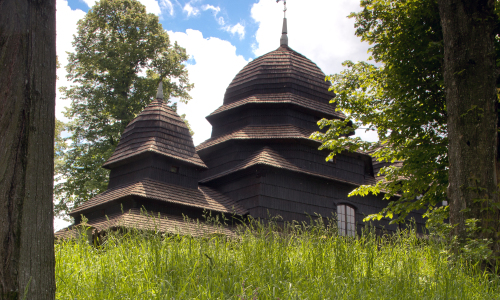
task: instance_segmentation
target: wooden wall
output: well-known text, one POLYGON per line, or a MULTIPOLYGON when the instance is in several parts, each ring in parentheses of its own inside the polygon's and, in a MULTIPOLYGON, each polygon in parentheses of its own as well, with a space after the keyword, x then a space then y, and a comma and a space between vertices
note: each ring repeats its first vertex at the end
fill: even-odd
POLYGON ((214 151, 208 155, 201 157, 209 169, 202 172, 201 178, 206 178, 220 173, 233 168, 249 157, 257 151, 262 150, 264 146, 269 147, 297 166, 307 171, 318 173, 323 175, 332 176, 359 184, 364 184, 367 177, 374 177, 367 170, 366 162, 354 156, 350 156, 342 154, 337 155, 334 161, 325 161, 328 152, 318 150, 313 146, 290 142, 279 143, 279 142, 269 140, 267 141, 242 141, 228 142, 226 146, 218 151, 214 151))
MULTIPOLYGON (((355 207, 358 230, 364 227, 363 219, 368 215, 380 212, 389 202, 382 200, 382 196, 350 197, 346 196, 357 186, 351 184, 347 184, 268 166, 256 166, 209 183, 219 191, 239 202, 250 211, 250 215, 256 218, 266 218, 270 215, 280 215, 285 221, 309 221, 309 217, 318 214, 324 217, 331 217, 336 211, 338 204, 347 204, 355 207)), ((339 177, 362 184, 366 176, 372 176, 366 173, 365 163, 354 156, 338 155, 335 162, 325 162, 325 154, 306 145, 287 145, 275 144, 270 147, 295 164, 306 170, 339 177)), ((225 169, 240 162, 259 146, 255 144, 240 144, 214 153, 204 162, 212 169, 225 169), (212 168, 212 164, 219 166, 212 168)), ((390 220, 382 220, 373 223, 380 230, 396 231, 400 226, 388 224, 390 220)), ((424 224, 421 212, 410 214, 416 220, 421 229, 424 224)))
POLYGON ((108 189, 124 184, 138 181, 142 179, 148 178, 171 184, 174 184, 189 188, 197 189, 200 172, 195 166, 163 156, 154 154, 147 154, 137 160, 124 165, 113 168, 110 173, 108 189), (172 166, 180 167, 178 173, 172 173, 170 170, 172 166))

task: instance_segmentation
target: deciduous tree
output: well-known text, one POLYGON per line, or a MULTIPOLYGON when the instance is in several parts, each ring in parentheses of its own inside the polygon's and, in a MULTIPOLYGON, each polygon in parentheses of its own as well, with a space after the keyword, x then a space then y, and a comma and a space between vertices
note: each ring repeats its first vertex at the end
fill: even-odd
POLYGON ((345 62, 346 70, 330 77, 337 98, 332 100, 348 117, 345 121, 333 120, 322 120, 319 126, 329 128, 325 133, 316 133, 313 137, 323 142, 322 148, 333 150, 328 159, 341 151, 358 150, 370 151, 377 159, 388 163, 380 172, 384 177, 374 186, 363 186, 354 190, 351 194, 383 193, 390 204, 381 212, 368 218, 394 217, 394 221, 401 221, 411 210, 426 209, 430 221, 440 222, 449 215, 454 234, 465 240, 466 219, 479 219, 483 237, 498 241, 498 201, 495 170, 497 139, 496 53, 500 50, 499 40, 495 39, 498 15, 494 13, 494 1, 438 0, 424 0, 402 1, 370 0, 361 2, 362 12, 350 14, 356 21, 357 35, 372 45, 370 49, 375 64, 345 62), (378 132, 379 143, 369 143, 348 134, 362 126, 378 132), (440 206, 443 200, 449 200, 450 206, 440 206))
POLYGON ((495 39, 497 32, 498 18, 494 11, 495 0, 438 0, 444 39, 444 82, 446 89, 446 98, 448 134, 449 180, 447 195, 450 202, 450 222, 453 227, 452 232, 464 242, 466 238, 466 220, 478 218, 481 229, 480 234, 482 238, 492 239, 495 252, 500 253, 500 206, 497 182, 496 165, 497 157, 497 109, 498 105, 495 39))
POLYGON ((342 73, 330 76, 332 87, 337 95, 332 101, 347 115, 346 121, 334 120, 321 120, 319 126, 329 128, 325 133, 317 133, 313 136, 324 143, 320 148, 332 150, 328 159, 338 153, 351 150, 369 151, 379 160, 389 164, 379 172, 385 177, 374 186, 361 186, 351 193, 360 195, 384 193, 385 199, 391 200, 383 211, 371 218, 389 217, 401 222, 410 211, 420 209, 427 209, 427 216, 431 216, 431 212, 440 212, 441 220, 446 214, 447 207, 441 207, 442 201, 446 200, 446 187, 448 183, 447 128, 447 117, 442 74, 443 51, 442 34, 436 0, 400 1, 370 0, 360 2, 363 10, 350 16, 356 20, 356 34, 371 44, 372 63, 363 62, 355 63, 348 61, 343 64, 347 67, 342 73), (379 139, 378 143, 369 143, 348 134, 357 128, 366 128, 377 131, 379 139), (388 165, 398 161, 405 164, 388 165))
POLYGON ((58 171, 55 179, 59 181, 55 189, 57 202, 55 208, 56 213, 62 214, 106 189, 108 180, 108 171, 100 167, 112 154, 126 125, 147 105, 153 100, 160 78, 163 82, 165 98, 175 97, 184 102, 190 98, 188 92, 193 86, 189 83, 187 71, 183 64, 188 58, 185 50, 176 44, 171 44, 156 15, 146 13, 145 7, 136 0, 102 0, 89 10, 85 18, 78 22, 78 32, 73 42, 75 52, 69 54, 68 79, 75 83, 71 87, 62 89, 63 95, 72 101, 71 106, 65 113, 71 120, 67 128, 71 136, 68 145, 69 149, 65 152, 64 163, 58 171))

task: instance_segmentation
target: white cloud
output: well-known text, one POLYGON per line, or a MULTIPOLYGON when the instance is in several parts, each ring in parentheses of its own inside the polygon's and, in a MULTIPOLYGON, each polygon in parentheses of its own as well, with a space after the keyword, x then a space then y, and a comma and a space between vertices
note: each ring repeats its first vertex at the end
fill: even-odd
POLYGON ((83 0, 83 2, 85 2, 89 8, 93 6, 94 6, 97 1, 98 0, 83 0))
POLYGON ((183 9, 187 14, 187 17, 195 16, 199 14, 199 9, 195 7, 193 7, 190 3, 186 3, 183 9))
MULTIPOLYGON (((224 30, 231 33, 232 34, 238 34, 241 40, 244 38, 245 34, 245 27, 240 23, 235 24, 237 25, 231 26, 227 26, 223 27, 224 30)), ((223 19, 222 21, 224 22, 223 19)))
MULTIPOLYGON (((57 8, 56 17, 57 20, 56 25, 56 31, 57 35, 56 40, 56 49, 59 62, 61 66, 57 71, 58 79, 56 83, 57 88, 64 86, 68 87, 71 83, 66 80, 67 73, 64 67, 68 64, 68 57, 66 52, 74 52, 74 49, 72 45, 73 37, 77 32, 77 21, 85 16, 85 12, 78 10, 72 10, 69 6, 67 0, 58 0, 56 3, 56 10, 57 8)), ((64 107, 70 105, 70 100, 62 100, 60 92, 57 89, 56 94, 56 117, 61 120, 66 121, 68 120, 63 116, 64 107)))
POLYGON ((146 7, 146 11, 149 13, 152 13, 158 16, 161 12, 160 6, 156 0, 138 0, 146 7))
MULTIPOLYGON (((142 4, 146 6, 146 10, 148 13, 152 13, 158 16, 161 12, 160 7, 157 1, 155 0, 139 0, 142 4)), ((90 8, 96 4, 97 0, 83 0, 87 5, 90 8)), ((166 2, 171 4, 169 0, 161 0, 162 2, 166 2)), ((173 12, 173 8, 172 6, 172 10, 173 12)))
MULTIPOLYGON (((326 75, 338 73, 344 69, 341 64, 346 60, 359 61, 368 59, 367 51, 370 45, 361 42, 360 38, 355 36, 354 19, 346 18, 352 11, 360 11, 359 1, 355 0, 315 0, 311 1, 296 1, 288 3, 287 18, 289 46, 293 49, 307 57, 321 68, 326 75)), ((283 5, 279 5, 275 1, 261 0, 254 4, 251 11, 252 18, 260 24, 255 36, 256 40, 252 47, 254 54, 259 56, 274 50, 280 46, 280 41, 283 18, 283 5)), ((379 139, 374 131, 357 130, 355 135, 371 142, 379 139)))
POLYGON ((212 10, 214 14, 215 17, 220 11, 221 10, 219 6, 215 7, 216 6, 209 5, 207 4, 202 6, 202 10, 206 11, 207 10, 212 10))
POLYGON ((174 14, 174 7, 171 1, 169 0, 160 0, 160 5, 162 10, 167 10, 172 17, 174 14))
MULTIPOLYGON (((298 1, 290 2, 288 6, 287 15, 289 46, 293 49, 309 58, 314 62, 327 74, 337 73, 343 69, 341 63, 346 60, 364 60, 368 58, 367 50, 369 46, 367 43, 361 43, 360 39, 354 35, 354 20, 346 17, 353 11, 360 11, 359 1, 355 0, 315 0, 313 1, 298 1)), ((275 1, 262 0, 254 4, 251 11, 252 18, 260 24, 255 36, 256 40, 254 53, 258 56, 278 48, 281 35, 283 12, 283 5, 278 5, 275 1)))
MULTIPOLYGON (((221 9, 218 5, 217 7, 212 5, 207 4, 200 7, 204 11, 211 10, 217 23, 221 26, 220 28, 225 31, 230 33, 233 35, 237 34, 241 41, 245 36, 245 26, 240 23, 238 23, 235 25, 231 26, 226 24, 225 18, 221 16, 217 17, 218 13, 222 10, 221 9)), ((189 18, 189 14, 188 12, 188 16, 189 18)))
POLYGON ((192 97, 188 104, 179 104, 179 114, 185 113, 195 133, 193 137, 195 145, 200 143, 209 138, 211 134, 211 126, 205 118, 209 114, 222 105, 225 92, 227 87, 235 76, 249 61, 245 60, 242 56, 236 54, 236 47, 227 41, 212 37, 208 38, 204 38, 201 32, 196 30, 188 29, 184 32, 168 32, 171 40, 178 42, 180 46, 184 47, 189 55, 195 59, 195 63, 187 65, 190 81, 194 83, 196 87, 189 93, 192 97))
POLYGON ((225 21, 223 17, 219 17, 218 19, 217 17, 217 23, 222 26, 225 25, 225 21))

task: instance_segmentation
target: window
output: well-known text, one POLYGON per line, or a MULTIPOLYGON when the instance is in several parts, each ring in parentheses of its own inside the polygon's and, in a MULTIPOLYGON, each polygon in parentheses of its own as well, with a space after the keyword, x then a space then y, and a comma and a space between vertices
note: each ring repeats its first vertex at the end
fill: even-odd
POLYGON ((178 173, 179 171, 179 167, 175 166, 171 166, 170 171, 170 172, 174 173, 178 173))
POLYGON ((356 232, 355 217, 355 213, 354 208, 347 205, 342 204, 337 206, 338 228, 339 235, 346 236, 355 236, 356 232))

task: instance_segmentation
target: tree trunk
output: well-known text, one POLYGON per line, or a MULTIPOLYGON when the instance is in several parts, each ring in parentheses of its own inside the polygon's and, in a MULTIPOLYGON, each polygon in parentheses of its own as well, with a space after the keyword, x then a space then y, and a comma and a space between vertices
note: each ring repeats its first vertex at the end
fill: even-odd
POLYGON ((497 125, 496 98, 496 80, 494 38, 496 19, 494 12, 494 0, 438 0, 444 39, 444 81, 446 89, 446 100, 448 116, 449 158, 449 178, 448 195, 450 207, 450 223, 456 226, 451 234, 458 236, 461 241, 465 240, 466 233, 465 220, 473 218, 480 219, 481 238, 491 238, 495 241, 494 246, 498 252, 499 211, 495 206, 498 202, 496 179, 497 125))
POLYGON ((52 195, 53 191, 54 121, 55 109, 56 52, 55 37, 55 0, 0 0, 0 299, 55 299, 53 213, 52 195))

